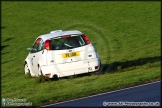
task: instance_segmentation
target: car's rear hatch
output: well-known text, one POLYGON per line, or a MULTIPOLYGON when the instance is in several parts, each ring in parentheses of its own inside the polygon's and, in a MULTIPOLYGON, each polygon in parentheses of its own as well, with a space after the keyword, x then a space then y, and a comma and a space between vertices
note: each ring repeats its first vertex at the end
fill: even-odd
POLYGON ((80 62, 81 61, 92 58, 95 58, 96 56, 94 49, 94 48, 91 44, 88 38, 83 34, 76 35, 76 34, 74 35, 70 35, 62 36, 48 40, 46 47, 49 47, 49 49, 47 53, 47 64, 50 65, 54 65, 57 70, 60 71, 68 71, 80 69, 85 68, 85 66, 86 64, 88 68, 88 63, 80 62))

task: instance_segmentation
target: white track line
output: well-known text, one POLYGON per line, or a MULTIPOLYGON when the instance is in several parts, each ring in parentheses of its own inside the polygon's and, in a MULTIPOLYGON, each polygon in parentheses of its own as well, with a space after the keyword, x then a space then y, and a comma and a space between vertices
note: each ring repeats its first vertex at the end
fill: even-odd
POLYGON ((51 104, 43 106, 41 107, 47 107, 48 106, 55 105, 68 102, 79 100, 83 99, 97 96, 106 94, 111 93, 112 93, 125 90, 138 87, 152 84, 157 83, 162 81, 155 81, 157 82, 153 82, 149 83, 136 86, 126 88, 122 89, 109 92, 107 92, 99 94, 94 95, 81 98, 70 100, 66 101, 53 104, 51 104))

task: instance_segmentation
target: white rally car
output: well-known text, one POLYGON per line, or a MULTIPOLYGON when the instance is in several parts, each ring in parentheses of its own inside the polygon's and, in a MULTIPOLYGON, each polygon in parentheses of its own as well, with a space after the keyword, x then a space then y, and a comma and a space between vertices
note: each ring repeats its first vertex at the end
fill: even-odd
POLYGON ((55 30, 56 31, 52 31, 48 34, 45 34, 38 37, 35 41, 32 47, 33 48, 26 48, 30 51, 24 63, 24 68, 25 74, 29 73, 32 76, 37 76, 41 75, 46 76, 50 78, 57 78, 61 77, 74 75, 91 72, 101 73, 102 70, 100 58, 94 47, 91 43, 87 36, 81 32, 76 30, 69 31, 55 30))

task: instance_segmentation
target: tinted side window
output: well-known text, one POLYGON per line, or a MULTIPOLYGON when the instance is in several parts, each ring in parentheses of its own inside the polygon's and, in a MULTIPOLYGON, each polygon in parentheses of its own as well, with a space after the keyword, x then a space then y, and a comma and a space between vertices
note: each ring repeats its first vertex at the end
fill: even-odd
POLYGON ((39 51, 43 50, 43 40, 39 38, 39 39, 36 40, 32 48, 31 53, 35 53, 39 51))
POLYGON ((38 51, 39 51, 43 50, 44 46, 43 48, 44 44, 44 43, 42 39, 41 39, 39 44, 38 45, 38 51))

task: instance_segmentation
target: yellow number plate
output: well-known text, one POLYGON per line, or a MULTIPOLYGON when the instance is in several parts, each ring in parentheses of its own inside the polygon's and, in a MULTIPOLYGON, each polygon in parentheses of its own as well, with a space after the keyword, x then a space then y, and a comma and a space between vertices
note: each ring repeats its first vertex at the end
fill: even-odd
POLYGON ((71 52, 73 53, 68 53, 62 54, 62 58, 74 57, 75 56, 80 56, 80 53, 78 52, 71 52))

